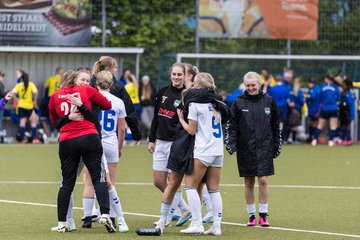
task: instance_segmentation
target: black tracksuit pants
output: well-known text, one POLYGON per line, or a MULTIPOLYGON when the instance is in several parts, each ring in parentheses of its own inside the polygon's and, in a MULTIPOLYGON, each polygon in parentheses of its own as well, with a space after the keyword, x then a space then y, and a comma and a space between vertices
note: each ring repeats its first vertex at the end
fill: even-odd
POLYGON ((101 142, 99 136, 96 134, 90 134, 71 139, 62 141, 59 144, 59 155, 61 163, 62 179, 63 177, 62 184, 59 190, 57 203, 58 205, 58 221, 65 222, 71 194, 75 185, 77 176, 77 171, 80 159, 82 157, 85 165, 90 173, 100 208, 100 212, 103 214, 109 214, 109 194, 106 182, 106 176, 105 169, 102 169, 101 164, 101 158, 103 151, 101 142))

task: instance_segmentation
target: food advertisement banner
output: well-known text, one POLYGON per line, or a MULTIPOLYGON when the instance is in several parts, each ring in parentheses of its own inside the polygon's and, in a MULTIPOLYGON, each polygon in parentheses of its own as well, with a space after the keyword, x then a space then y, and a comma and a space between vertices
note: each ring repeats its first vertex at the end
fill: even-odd
POLYGON ((277 39, 308 40, 317 40, 318 8, 318 0, 199 0, 199 36, 202 37, 214 38, 218 37, 225 38, 254 38, 277 39))
POLYGON ((0 45, 43 46, 86 46, 90 44, 91 34, 92 5, 91 0, 17 0, 0 0, 0 45))

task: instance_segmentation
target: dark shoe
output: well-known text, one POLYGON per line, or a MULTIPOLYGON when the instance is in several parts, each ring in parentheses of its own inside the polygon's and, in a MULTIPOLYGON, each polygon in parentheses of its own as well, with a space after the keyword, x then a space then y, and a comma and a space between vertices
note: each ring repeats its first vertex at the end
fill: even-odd
POLYGON ((92 226, 92 218, 90 215, 89 217, 85 217, 84 220, 84 224, 83 222, 82 228, 91 228, 92 226))

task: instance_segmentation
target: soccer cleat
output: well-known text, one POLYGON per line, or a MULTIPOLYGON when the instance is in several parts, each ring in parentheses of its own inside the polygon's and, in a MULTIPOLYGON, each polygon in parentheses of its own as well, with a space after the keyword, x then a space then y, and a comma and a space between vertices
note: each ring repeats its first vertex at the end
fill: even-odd
POLYGON ((99 223, 103 224, 106 228, 109 233, 112 233, 116 232, 116 229, 113 224, 109 216, 107 215, 109 214, 102 214, 100 218, 99 223))
POLYGON ((256 226, 256 219, 255 215, 251 215, 249 218, 248 223, 247 221, 247 226, 256 226))
POLYGON ((352 140, 348 140, 343 142, 343 146, 350 146, 354 143, 353 142, 352 140))
POLYGON ((221 235, 221 228, 219 227, 215 227, 213 224, 208 230, 203 233, 206 235, 222 236, 221 235))
POLYGON ((186 221, 188 221, 191 217, 192 216, 190 211, 184 211, 184 212, 179 220, 176 224, 177 228, 178 226, 182 226, 186 221))
MULTIPOLYGON (((92 215, 91 218, 92 218, 92 222, 98 222, 100 218, 100 216, 96 215, 92 215)), ((86 217, 84 215, 81 219, 81 221, 84 221, 86 217)))
POLYGON ((172 221, 178 221, 179 220, 181 216, 177 215, 173 215, 172 217, 172 221))
MULTIPOLYGON (((165 227, 171 227, 171 219, 167 219, 165 223, 165 227)), ((158 221, 153 222, 153 223, 155 226, 158 225, 159 221, 160 223, 160 218, 158 221)))
POLYGON ((204 234, 204 228, 202 224, 202 223, 197 224, 193 224, 193 221, 189 226, 189 227, 180 231, 180 233, 187 234, 192 234, 199 235, 204 234))
POLYGON ((156 227, 155 228, 155 229, 159 229, 161 232, 162 234, 164 232, 165 226, 165 222, 164 221, 160 219, 157 223, 156 227))
POLYGON ((122 218, 118 220, 118 226, 119 232, 124 233, 129 231, 129 229, 126 223, 124 218, 122 218))
POLYGON ((27 144, 29 142, 25 139, 20 142, 23 144, 27 144))
POLYGON ((267 213, 259 213, 259 222, 258 222, 260 226, 264 227, 268 227, 270 226, 268 221, 267 216, 268 216, 267 213))
POLYGON ((67 220, 67 225, 69 229, 70 233, 71 232, 76 230, 76 227, 75 222, 73 218, 67 220))
POLYGON ((213 215, 212 214, 208 212, 207 214, 206 212, 206 214, 202 220, 203 223, 212 223, 213 221, 213 215))
POLYGON ((38 139, 36 138, 32 140, 32 143, 35 144, 41 144, 41 141, 38 139))
POLYGON ((51 228, 51 231, 56 232, 62 233, 69 232, 70 230, 67 225, 61 224, 59 223, 57 227, 55 227, 51 228))
POLYGON ((330 140, 328 143, 328 146, 331 147, 335 146, 335 145, 334 141, 330 140))
POLYGON ((311 142, 312 147, 313 146, 316 146, 317 144, 317 140, 315 139, 314 138, 311 142))
POLYGON ((92 218, 90 215, 89 217, 85 217, 84 220, 84 224, 83 222, 82 228, 92 228, 92 218))

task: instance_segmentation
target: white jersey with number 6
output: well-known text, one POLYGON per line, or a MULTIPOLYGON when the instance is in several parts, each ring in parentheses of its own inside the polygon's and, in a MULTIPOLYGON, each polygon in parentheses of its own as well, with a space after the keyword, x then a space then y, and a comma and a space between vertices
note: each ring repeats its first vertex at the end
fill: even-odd
POLYGON ((195 136, 194 156, 201 156, 205 157, 209 156, 221 156, 224 154, 223 137, 221 125, 221 118, 220 113, 216 113, 216 112, 211 103, 189 103, 189 110, 188 119, 190 120, 197 121, 197 128, 195 136))
POLYGON ((113 144, 117 146, 118 141, 116 133, 117 127, 117 123, 119 118, 125 118, 126 116, 126 112, 125 107, 123 101, 110 93, 105 91, 99 91, 111 102, 112 106, 113 107, 109 110, 99 112, 99 119, 101 127, 102 140, 103 144, 104 142, 113 144))

